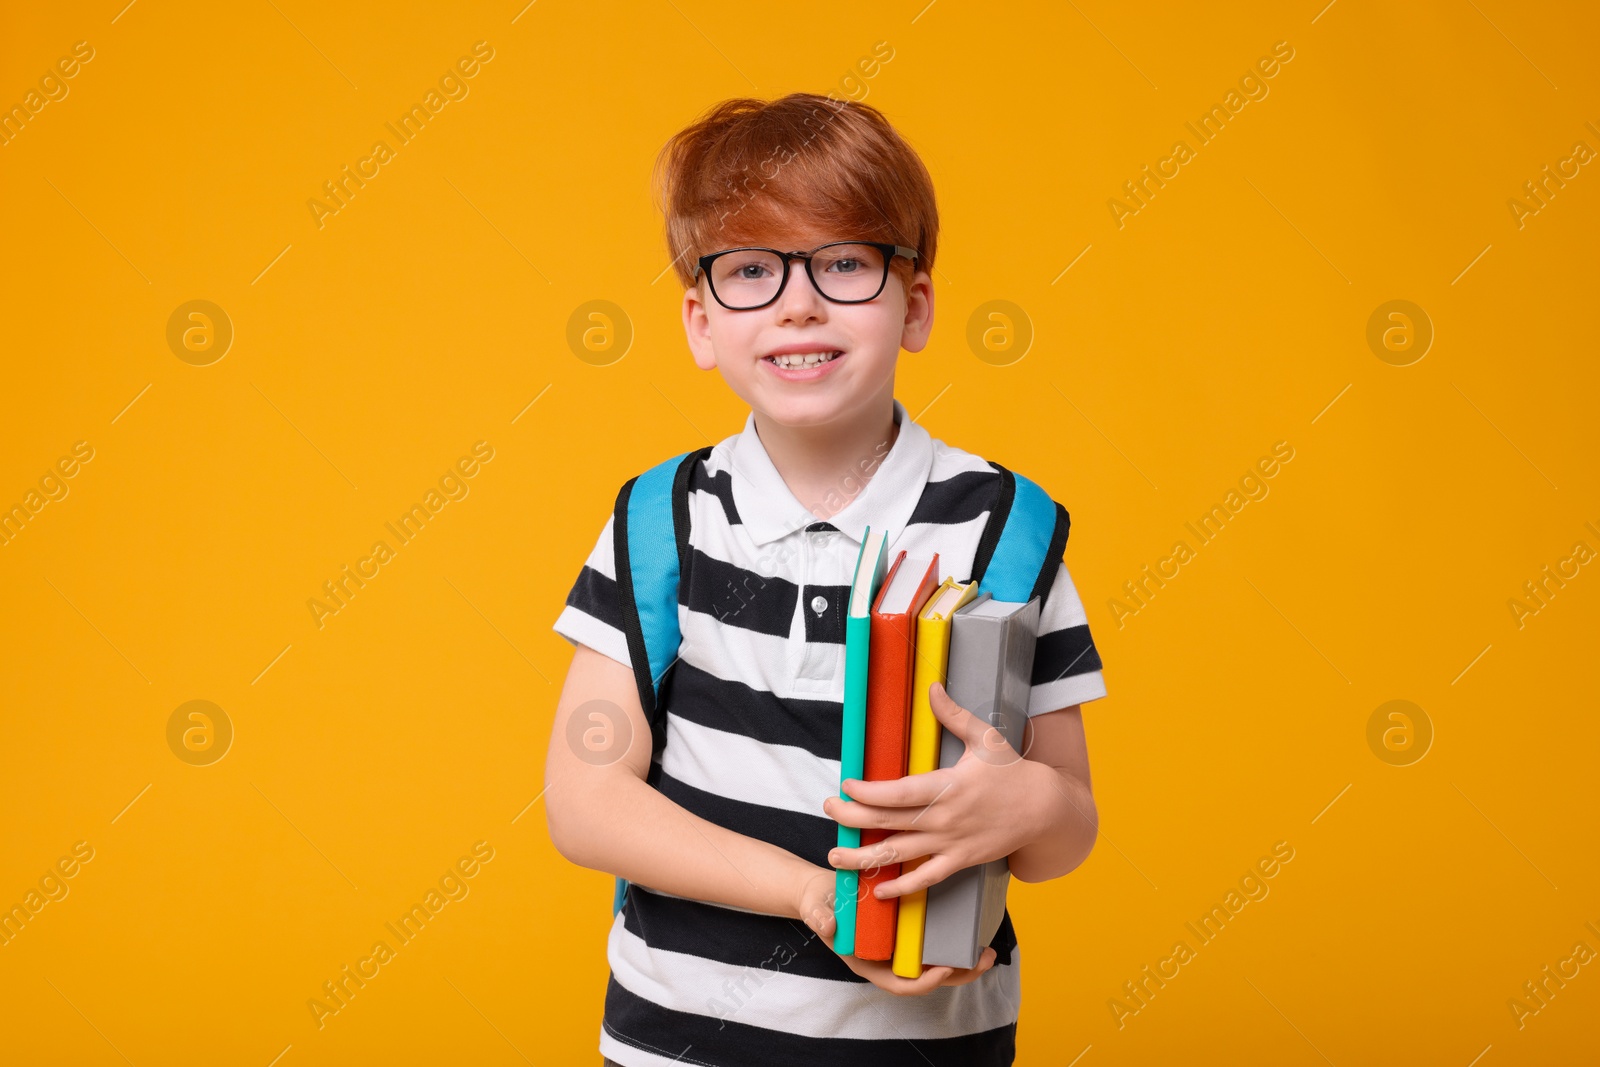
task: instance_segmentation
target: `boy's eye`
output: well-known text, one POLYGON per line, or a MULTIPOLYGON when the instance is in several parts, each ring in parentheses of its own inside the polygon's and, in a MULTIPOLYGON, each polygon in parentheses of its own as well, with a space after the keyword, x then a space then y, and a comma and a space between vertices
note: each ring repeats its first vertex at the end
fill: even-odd
POLYGON ((861 260, 850 258, 837 260, 826 269, 835 270, 839 273, 849 274, 859 272, 862 268, 861 260))
POLYGON ((779 264, 770 256, 763 254, 725 257, 716 264, 718 279, 727 282, 756 282, 771 277, 776 277, 779 264))

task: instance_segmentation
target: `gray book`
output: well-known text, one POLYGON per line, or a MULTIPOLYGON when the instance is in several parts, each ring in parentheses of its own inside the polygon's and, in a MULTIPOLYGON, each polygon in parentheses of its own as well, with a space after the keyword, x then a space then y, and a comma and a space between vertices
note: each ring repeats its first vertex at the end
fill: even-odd
MULTIPOLYGON (((1010 747, 985 751, 984 759, 1007 760, 1022 759, 1041 601, 1037 595, 1025 603, 997 601, 985 592, 956 611, 952 617, 946 688, 952 700, 997 729, 1010 747)), ((968 968, 975 967, 983 950, 993 939, 1003 918, 1010 873, 1007 859, 1003 857, 956 872, 928 889, 923 964, 968 968)), ((965 754, 965 741, 944 729, 940 740, 940 768, 952 767, 965 754)))

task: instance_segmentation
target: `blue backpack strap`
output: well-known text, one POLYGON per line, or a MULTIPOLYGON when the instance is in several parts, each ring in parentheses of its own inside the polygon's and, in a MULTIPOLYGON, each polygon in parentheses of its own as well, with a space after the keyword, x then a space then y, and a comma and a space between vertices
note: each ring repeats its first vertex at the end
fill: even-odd
POLYGON ((1043 603, 1053 583, 1064 552, 1070 528, 1070 514, 1035 483, 990 460, 1001 477, 999 497, 989 517, 974 558, 973 575, 979 580, 978 593, 988 592, 998 601, 1024 602, 1038 595, 1043 603))
MULTIPOLYGON (((623 628, 643 712, 651 728, 652 755, 664 740, 664 722, 659 710, 669 668, 676 662, 681 639, 678 613, 680 572, 688 552, 688 480, 694 465, 709 454, 711 445, 670 458, 631 479, 620 488, 613 512, 613 550, 623 628)), ((618 876, 613 901, 613 916, 622 908, 628 882, 618 876)), ((653 785, 657 774, 653 765, 649 779, 653 785)))

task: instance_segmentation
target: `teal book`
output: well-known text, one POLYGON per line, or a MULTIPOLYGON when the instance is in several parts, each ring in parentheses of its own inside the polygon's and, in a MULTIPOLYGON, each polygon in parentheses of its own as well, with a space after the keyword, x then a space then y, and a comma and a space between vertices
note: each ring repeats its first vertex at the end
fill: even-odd
MULTIPOLYGON (((886 532, 865 529, 852 580, 846 618, 845 659, 839 797, 851 800, 841 786, 845 779, 864 780, 869 649, 871 609, 887 570, 886 532)), ((856 910, 860 871, 853 869, 837 869, 834 908, 836 923, 833 950, 844 955, 855 954, 856 910)), ((837 845, 842 848, 860 848, 861 829, 839 824, 837 845)))

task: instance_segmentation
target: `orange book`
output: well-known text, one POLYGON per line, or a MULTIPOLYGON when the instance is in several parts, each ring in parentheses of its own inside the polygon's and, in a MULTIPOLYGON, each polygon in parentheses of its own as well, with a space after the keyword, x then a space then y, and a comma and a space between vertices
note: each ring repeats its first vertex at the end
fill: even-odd
MULTIPOLYGON (((864 768, 863 780, 896 780, 907 774, 917 613, 939 585, 939 556, 909 558, 903 550, 897 554, 874 603, 871 612, 864 768)), ((897 927, 898 897, 880 901, 873 894, 874 886, 900 876, 900 863, 860 870, 854 954, 860 959, 891 960, 897 927)), ((861 847, 868 850, 898 831, 868 828, 861 829, 861 847)))

